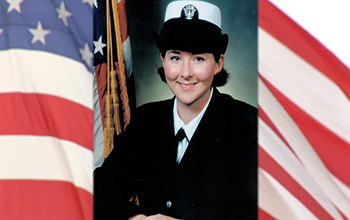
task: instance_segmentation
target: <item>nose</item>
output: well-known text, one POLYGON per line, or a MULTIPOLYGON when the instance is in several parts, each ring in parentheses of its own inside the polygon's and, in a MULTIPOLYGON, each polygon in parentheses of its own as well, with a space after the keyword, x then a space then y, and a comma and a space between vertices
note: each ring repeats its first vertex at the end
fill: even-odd
POLYGON ((192 67, 191 69, 191 64, 190 60, 185 60, 183 63, 183 67, 180 75, 181 75, 182 78, 188 79, 192 77, 193 76, 192 67))

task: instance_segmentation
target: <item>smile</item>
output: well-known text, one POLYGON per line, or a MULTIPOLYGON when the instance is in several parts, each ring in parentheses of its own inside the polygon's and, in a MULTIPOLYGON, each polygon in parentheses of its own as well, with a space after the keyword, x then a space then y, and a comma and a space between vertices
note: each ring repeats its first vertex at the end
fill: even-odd
POLYGON ((186 89, 189 89, 196 85, 198 83, 185 84, 178 82, 180 86, 186 89))

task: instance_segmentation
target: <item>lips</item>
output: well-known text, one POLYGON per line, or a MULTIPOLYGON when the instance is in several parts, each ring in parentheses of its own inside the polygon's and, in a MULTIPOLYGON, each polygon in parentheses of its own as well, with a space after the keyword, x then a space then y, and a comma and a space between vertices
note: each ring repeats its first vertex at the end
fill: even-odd
POLYGON ((194 88, 194 86, 198 83, 182 83, 178 82, 178 83, 182 89, 187 90, 192 90, 190 89, 194 88))

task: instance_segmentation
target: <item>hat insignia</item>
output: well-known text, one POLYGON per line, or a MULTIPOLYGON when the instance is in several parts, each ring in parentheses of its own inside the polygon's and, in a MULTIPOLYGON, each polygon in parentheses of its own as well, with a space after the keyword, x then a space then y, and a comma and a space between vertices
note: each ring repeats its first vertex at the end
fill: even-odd
POLYGON ((185 15, 187 20, 192 20, 192 19, 194 15, 196 10, 197 10, 195 6, 193 5, 189 5, 191 4, 187 5, 183 8, 184 12, 185 15))

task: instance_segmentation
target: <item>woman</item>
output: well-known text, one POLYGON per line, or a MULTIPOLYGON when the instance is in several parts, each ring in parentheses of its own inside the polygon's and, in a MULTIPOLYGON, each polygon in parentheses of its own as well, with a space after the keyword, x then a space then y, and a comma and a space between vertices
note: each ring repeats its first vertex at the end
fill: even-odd
POLYGON ((125 134, 116 139, 115 148, 102 167, 95 171, 95 218, 108 219, 250 219, 257 219, 257 134, 257 112, 254 107, 219 92, 215 87, 225 85, 228 75, 223 68, 228 40, 228 36, 221 33, 221 19, 220 10, 214 5, 200 1, 175 1, 168 5, 161 34, 154 33, 154 39, 159 49, 163 66, 157 71, 175 95, 173 99, 147 104, 137 109, 133 116, 125 134))

